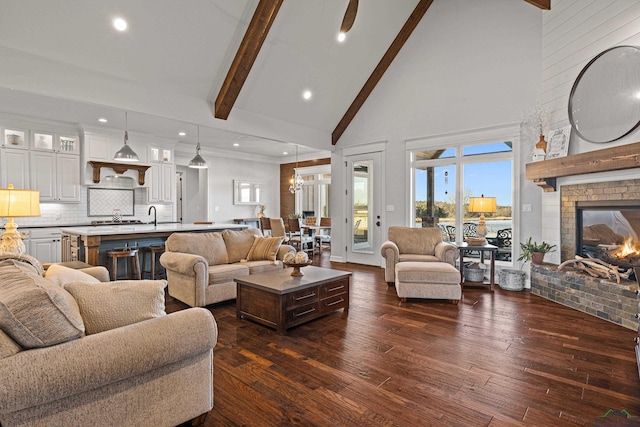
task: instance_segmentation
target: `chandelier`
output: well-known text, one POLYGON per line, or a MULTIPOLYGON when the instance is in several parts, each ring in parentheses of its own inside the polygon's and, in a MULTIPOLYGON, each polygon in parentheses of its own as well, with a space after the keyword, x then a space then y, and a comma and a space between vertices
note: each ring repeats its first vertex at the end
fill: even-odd
POLYGON ((297 175, 298 163, 298 147, 296 144, 296 168, 295 168, 291 178, 290 181, 289 191, 293 194, 297 192, 302 190, 303 184, 304 182, 301 176, 297 175))

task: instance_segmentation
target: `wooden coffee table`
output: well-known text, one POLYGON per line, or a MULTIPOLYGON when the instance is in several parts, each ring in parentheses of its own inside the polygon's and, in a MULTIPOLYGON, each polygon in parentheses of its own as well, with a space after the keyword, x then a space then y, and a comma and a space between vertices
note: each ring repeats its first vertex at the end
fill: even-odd
POLYGON ((351 273, 347 272, 312 266, 302 268, 303 276, 291 276, 292 268, 286 268, 281 271, 256 274, 235 279, 237 286, 237 317, 241 319, 246 318, 276 329, 279 334, 286 334, 287 329, 320 317, 342 308, 348 314, 349 302, 349 290, 351 273))

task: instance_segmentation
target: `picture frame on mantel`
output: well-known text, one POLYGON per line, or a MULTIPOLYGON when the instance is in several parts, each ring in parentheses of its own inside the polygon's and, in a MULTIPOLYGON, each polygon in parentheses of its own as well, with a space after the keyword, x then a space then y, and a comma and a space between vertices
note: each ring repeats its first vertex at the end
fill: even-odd
POLYGON ((568 154, 569 145, 572 127, 570 125, 562 128, 557 129, 549 133, 549 141, 547 147, 545 159, 546 160, 567 156, 568 154))

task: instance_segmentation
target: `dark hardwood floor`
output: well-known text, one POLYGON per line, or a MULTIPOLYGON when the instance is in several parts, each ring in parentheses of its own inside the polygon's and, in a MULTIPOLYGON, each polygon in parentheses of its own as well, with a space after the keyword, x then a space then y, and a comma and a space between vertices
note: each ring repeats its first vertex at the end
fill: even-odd
MULTIPOLYGON (((480 289, 464 290, 460 305, 428 300, 411 300, 400 306, 394 287, 387 287, 381 268, 328 262, 329 252, 325 251, 322 256, 316 256, 314 264, 353 272, 349 316, 340 311, 290 330, 287 336, 279 336, 274 331, 250 321, 236 319, 234 301, 208 307, 217 319, 219 337, 214 353, 214 379, 215 407, 207 416, 206 426, 277 426, 298 425, 321 426, 502 426, 525 425, 556 426, 593 426, 595 419, 611 409, 625 409, 633 415, 640 415, 640 383, 636 366, 632 331, 524 292, 504 291, 497 287, 494 293, 480 289)), ((187 307, 168 297, 167 312, 187 307)))

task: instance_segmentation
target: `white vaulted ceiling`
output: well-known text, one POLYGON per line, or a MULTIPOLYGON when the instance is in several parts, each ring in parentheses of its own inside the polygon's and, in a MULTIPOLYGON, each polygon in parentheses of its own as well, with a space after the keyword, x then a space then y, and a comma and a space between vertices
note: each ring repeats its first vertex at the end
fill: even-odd
POLYGON ((258 3, 254 0, 1 0, 0 5, 0 113, 18 114, 96 127, 123 128, 123 111, 130 111, 130 128, 152 135, 176 139, 176 143, 195 144, 195 132, 189 130, 187 137, 179 138, 176 130, 181 127, 193 129, 200 124, 203 149, 227 148, 232 140, 252 141, 250 152, 275 158, 282 155, 282 147, 272 141, 307 145, 308 151, 331 150, 331 134, 417 4, 418 0, 361 0, 354 25, 344 43, 338 43, 336 38, 348 0, 285 0, 280 9, 233 108, 227 120, 214 119, 212 106, 258 3), (121 34, 114 30, 111 22, 117 15, 125 18, 130 26, 121 34), (109 123, 101 126, 97 121, 98 116, 109 117, 109 123), (308 102, 302 99, 304 89, 314 94, 308 102))

